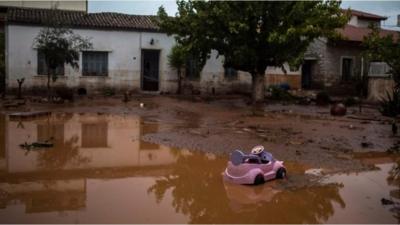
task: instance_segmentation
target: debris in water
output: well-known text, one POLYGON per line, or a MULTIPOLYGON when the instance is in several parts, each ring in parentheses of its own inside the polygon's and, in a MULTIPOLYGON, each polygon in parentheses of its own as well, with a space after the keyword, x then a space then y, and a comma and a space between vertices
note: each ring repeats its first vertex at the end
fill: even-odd
POLYGON ((45 111, 38 111, 34 112, 23 112, 13 113, 9 115, 10 120, 24 119, 28 119, 40 117, 47 116, 51 115, 51 112, 45 111))
POLYGON ((316 168, 314 169, 309 169, 305 171, 305 174, 317 176, 322 176, 323 174, 323 169, 321 168, 316 168))
POLYGON ((276 179, 274 178, 281 179, 286 178, 286 169, 283 164, 283 161, 279 161, 274 158, 270 152, 264 151, 264 146, 258 145, 260 146, 256 146, 252 149, 250 154, 244 154, 242 151, 238 150, 233 151, 230 158, 230 161, 223 175, 224 180, 230 182, 238 184, 261 184, 269 180, 276 179), (269 165, 271 166, 264 166, 269 165))
POLYGON ((129 101, 130 101, 130 94, 127 90, 126 92, 124 92, 123 102, 125 102, 125 103, 129 101))
POLYGON ((50 138, 50 139, 43 142, 34 142, 30 144, 29 144, 26 142, 22 144, 20 144, 20 147, 23 149, 28 150, 28 151, 32 149, 45 148, 50 148, 54 146, 54 144, 49 141, 53 139, 54 138, 50 138))
POLYGON ((381 201, 382 205, 393 205, 394 203, 394 201, 384 198, 382 198, 381 201))
POLYGON ((336 104, 332 106, 330 111, 331 113, 331 115, 336 116, 342 116, 346 115, 346 112, 347 110, 343 103, 339 103, 337 104, 336 104))
POLYGON ((362 142, 361 145, 363 148, 368 148, 374 145, 372 144, 374 143, 368 142, 362 142))

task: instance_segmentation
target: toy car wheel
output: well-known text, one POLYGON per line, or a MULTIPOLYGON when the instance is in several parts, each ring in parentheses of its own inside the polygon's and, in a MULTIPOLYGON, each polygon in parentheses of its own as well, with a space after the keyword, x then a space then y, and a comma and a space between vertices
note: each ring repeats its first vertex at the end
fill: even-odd
POLYGON ((287 178, 286 177, 286 169, 284 168, 279 168, 276 174, 276 178, 279 179, 287 178))
POLYGON ((258 174, 255 178, 254 180, 254 184, 256 185, 261 184, 265 182, 264 177, 262 174, 258 174))

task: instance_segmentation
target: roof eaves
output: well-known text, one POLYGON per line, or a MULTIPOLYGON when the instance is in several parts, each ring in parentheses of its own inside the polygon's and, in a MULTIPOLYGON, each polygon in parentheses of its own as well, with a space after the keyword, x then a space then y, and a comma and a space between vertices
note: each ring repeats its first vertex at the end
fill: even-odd
MULTIPOLYGON (((132 31, 141 32, 162 33, 166 33, 161 30, 162 29, 150 28, 146 27, 146 28, 137 27, 135 28, 123 26, 118 27, 104 26, 84 25, 65 25, 65 27, 72 29, 83 29, 98 30, 102 30, 123 31, 132 31)), ((12 25, 29 26, 44 27, 43 23, 37 22, 24 22, 18 21, 20 22, 11 21, 7 21, 7 25, 12 25)))

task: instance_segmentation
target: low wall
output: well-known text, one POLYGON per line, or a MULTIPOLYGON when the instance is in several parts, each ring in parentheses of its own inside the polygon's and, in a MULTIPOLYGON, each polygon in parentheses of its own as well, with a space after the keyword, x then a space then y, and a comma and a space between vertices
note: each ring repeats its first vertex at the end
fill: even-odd
MULTIPOLYGON (((233 79, 225 78, 223 73, 202 74, 202 77, 212 77, 212 79, 205 79, 201 78, 193 80, 185 79, 182 82, 183 94, 227 94, 232 93, 236 94, 251 93, 252 84, 251 83, 251 75, 244 72, 239 72, 237 77, 233 79)), ((118 92, 122 92, 127 90, 134 91, 140 91, 140 74, 135 74, 135 76, 124 77, 117 74, 110 74, 110 76, 104 77, 96 77, 74 76, 70 75, 66 76, 59 76, 56 82, 51 84, 53 87, 64 86, 75 89, 81 88, 85 88, 89 94, 101 92, 109 88, 113 89, 118 92)), ((266 87, 273 85, 288 84, 293 89, 301 89, 301 75, 265 74, 265 83, 266 87)), ((27 91, 32 91, 37 94, 40 93, 46 93, 47 76, 33 76, 25 80, 22 88, 27 91)), ((172 73, 165 72, 160 74, 160 92, 167 93, 176 93, 178 83, 177 79, 173 79, 172 73)), ((8 83, 8 91, 15 90, 18 86, 15 79, 10 79, 8 83)))
POLYGON ((394 83, 393 79, 386 77, 369 77, 368 82, 368 100, 373 101, 378 101, 382 99, 382 98, 386 98, 387 94, 386 95, 387 92, 391 93, 393 89, 394 85, 394 83))
POLYGON ((267 74, 266 77, 266 86, 276 85, 283 84, 287 84, 289 85, 291 89, 301 89, 301 75, 293 75, 271 74, 267 74))

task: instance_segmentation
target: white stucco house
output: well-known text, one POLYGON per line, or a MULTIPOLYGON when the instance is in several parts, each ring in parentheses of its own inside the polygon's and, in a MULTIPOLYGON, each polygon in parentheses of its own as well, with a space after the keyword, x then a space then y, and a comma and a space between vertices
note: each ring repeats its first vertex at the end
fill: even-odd
MULTIPOLYGON (((153 21, 151 16, 130 15, 118 13, 88 13, 74 10, 57 10, 10 7, 7 11, 7 17, 5 25, 6 53, 6 84, 9 89, 17 87, 17 78, 25 78, 24 88, 31 88, 45 87, 47 80, 47 68, 43 60, 43 55, 34 48, 34 39, 43 27, 47 17, 50 13, 56 19, 72 29, 74 33, 90 38, 94 48, 80 53, 79 62, 79 69, 74 69, 66 65, 58 69, 60 76, 54 85, 65 85, 72 88, 84 88, 88 90, 94 90, 108 87, 120 90, 133 90, 172 93, 176 92, 177 86, 177 72, 168 65, 167 57, 174 44, 174 38, 162 32, 153 21)), ((216 53, 208 60, 199 77, 192 77, 190 73, 186 72, 191 88, 197 89, 202 93, 224 93, 234 91, 249 91, 251 86, 251 76, 245 72, 228 70, 223 67, 222 57, 216 58, 216 53)), ((300 87, 301 71, 291 71, 287 67, 287 75, 279 68, 267 68, 266 85, 288 83, 294 88, 300 87)))
POLYGON ((56 8, 62 10, 70 10, 87 12, 88 8, 88 0, 35 0, 4 0, 0 1, 0 7, 14 7, 35 8, 45 8, 49 9, 56 8))

